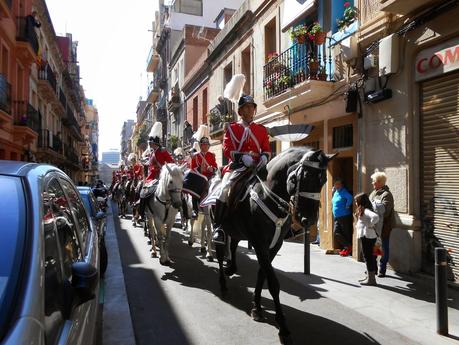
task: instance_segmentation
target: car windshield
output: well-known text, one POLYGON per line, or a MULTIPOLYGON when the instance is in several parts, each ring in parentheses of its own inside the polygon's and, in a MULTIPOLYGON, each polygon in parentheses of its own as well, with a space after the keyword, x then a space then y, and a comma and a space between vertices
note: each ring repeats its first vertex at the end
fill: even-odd
POLYGON ((23 256, 24 244, 26 225, 24 214, 26 214, 24 193, 22 184, 20 178, 0 175, 0 191, 2 195, 0 199, 0 222, 1 226, 0 237, 0 337, 2 335, 10 313, 17 285, 21 263, 23 256))

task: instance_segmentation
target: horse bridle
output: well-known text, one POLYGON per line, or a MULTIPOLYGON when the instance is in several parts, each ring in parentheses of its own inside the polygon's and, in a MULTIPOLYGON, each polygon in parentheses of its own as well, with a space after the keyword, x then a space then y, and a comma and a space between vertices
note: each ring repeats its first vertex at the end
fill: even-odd
POLYGON ((296 179, 295 193, 292 198, 296 207, 298 202, 299 197, 301 197, 317 201, 320 201, 320 192, 312 192, 300 191, 300 181, 299 177, 305 167, 309 167, 315 169, 326 170, 326 167, 322 167, 319 162, 310 161, 308 156, 309 155, 305 154, 298 164, 298 167, 289 174, 287 181, 291 180, 292 176, 295 175, 296 179))

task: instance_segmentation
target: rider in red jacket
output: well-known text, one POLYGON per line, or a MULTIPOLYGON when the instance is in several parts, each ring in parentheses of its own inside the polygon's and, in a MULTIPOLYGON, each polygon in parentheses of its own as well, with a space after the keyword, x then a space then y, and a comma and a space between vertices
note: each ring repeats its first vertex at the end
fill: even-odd
POLYGON ((172 157, 169 153, 165 148, 161 147, 160 138, 156 136, 157 137, 149 137, 149 140, 148 140, 151 151, 149 161, 149 168, 148 175, 145 182, 149 182, 159 178, 160 172, 163 165, 167 163, 176 163, 172 157))
MULTIPOLYGON (((238 113, 242 120, 238 122, 233 122, 228 125, 225 132, 223 144, 224 155, 230 160, 230 164, 224 168, 224 173, 231 172, 235 170, 244 169, 255 167, 260 168, 266 165, 271 155, 268 132, 263 125, 253 122, 253 118, 255 114, 257 105, 254 101, 252 97, 247 95, 240 98, 238 106, 238 113)), ((229 190, 232 183, 231 175, 225 177, 222 182, 223 185, 222 192, 216 203, 214 234, 214 242, 224 244, 225 242, 225 235, 221 226, 226 210, 226 203, 229 190)))
POLYGON ((216 158, 214 153, 208 151, 210 146, 209 138, 205 137, 200 138, 200 152, 193 153, 191 164, 191 169, 195 170, 205 176, 209 179, 213 176, 218 167, 217 168, 216 158))

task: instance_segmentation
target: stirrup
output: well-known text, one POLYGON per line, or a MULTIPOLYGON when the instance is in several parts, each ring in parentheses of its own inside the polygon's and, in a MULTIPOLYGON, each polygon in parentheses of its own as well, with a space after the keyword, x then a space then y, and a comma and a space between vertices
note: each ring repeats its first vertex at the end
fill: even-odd
POLYGON ((224 245, 226 244, 226 237, 225 233, 222 228, 218 228, 216 229, 215 229, 212 237, 214 243, 224 245))

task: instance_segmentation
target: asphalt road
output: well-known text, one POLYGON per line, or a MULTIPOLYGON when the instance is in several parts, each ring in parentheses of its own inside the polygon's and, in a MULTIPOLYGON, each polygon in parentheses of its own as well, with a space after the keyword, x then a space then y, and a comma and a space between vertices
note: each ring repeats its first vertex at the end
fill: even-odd
MULTIPOLYGON (((262 303, 266 312, 266 322, 260 323, 253 321, 249 315, 258 266, 254 254, 243 248, 238 249, 239 274, 228 280, 229 293, 224 300, 220 297, 218 281, 218 266, 216 262, 209 264, 200 253, 198 243, 191 248, 186 244, 187 236, 179 229, 173 229, 171 241, 170 256, 174 263, 169 267, 160 266, 158 259, 150 258, 149 247, 141 229, 132 227, 130 220, 121 219, 118 225, 115 218, 115 225, 136 341, 138 345, 165 344, 223 344, 279 344, 272 300, 266 288, 263 292, 262 303)), ((311 289, 281 274, 277 274, 281 285, 281 301, 295 344, 337 344, 341 345, 394 344, 414 344, 398 333, 346 307, 342 303, 323 297, 317 289, 311 289)))

